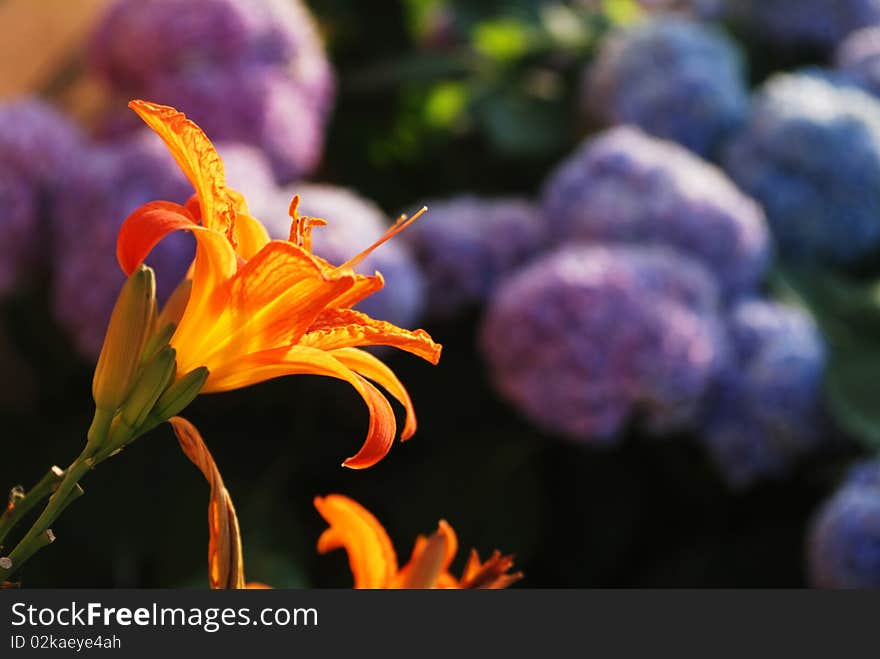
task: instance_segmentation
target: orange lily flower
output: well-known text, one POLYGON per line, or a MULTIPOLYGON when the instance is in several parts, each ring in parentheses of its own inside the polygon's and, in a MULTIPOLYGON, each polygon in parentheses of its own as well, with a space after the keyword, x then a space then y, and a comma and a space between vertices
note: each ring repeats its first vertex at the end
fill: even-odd
POLYGON ((163 140, 196 191, 185 206, 165 201, 149 202, 132 213, 125 221, 118 236, 117 259, 126 275, 134 271, 158 242, 174 230, 192 231, 198 244, 188 279, 169 300, 159 322, 177 321, 171 345, 176 350, 178 374, 203 366, 210 370, 203 392, 227 391, 289 374, 317 374, 344 380, 353 386, 366 402, 371 416, 368 435, 361 449, 342 464, 350 468, 370 467, 387 454, 396 434, 396 423, 389 402, 370 381, 380 384, 406 408, 406 420, 400 439, 408 439, 416 430, 416 417, 407 391, 388 367, 360 346, 388 345, 413 353, 436 365, 442 348, 423 330, 408 331, 353 310, 351 306, 383 287, 382 275, 362 276, 351 269, 366 255, 405 228, 422 212, 393 226, 380 240, 341 266, 335 266, 311 253, 310 229, 325 222, 296 214, 297 197, 291 204, 292 229, 289 241, 271 240, 262 224, 250 215, 243 196, 226 186, 221 159, 202 129, 173 108, 138 100, 128 104, 163 140))
POLYGON ((456 578, 448 570, 457 552, 458 545, 456 534, 449 524, 441 520, 435 533, 427 537, 421 536, 417 538, 410 558, 407 564, 399 568, 395 551, 387 533, 379 521, 367 510, 353 500, 343 495, 333 494, 324 497, 315 497, 314 505, 330 526, 319 538, 317 548, 321 554, 343 547, 347 552, 356 587, 360 589, 435 588, 458 589, 496 589, 505 588, 521 578, 521 573, 510 573, 513 563, 513 556, 503 556, 497 549, 487 561, 482 562, 476 551, 472 551, 461 578, 456 578))

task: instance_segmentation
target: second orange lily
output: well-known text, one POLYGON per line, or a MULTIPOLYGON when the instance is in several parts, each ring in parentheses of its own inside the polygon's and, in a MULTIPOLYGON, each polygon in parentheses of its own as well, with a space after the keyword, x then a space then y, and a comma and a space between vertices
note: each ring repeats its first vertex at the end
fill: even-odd
POLYGON ((290 240, 270 240, 265 227, 250 214, 243 196, 226 186, 222 162, 212 144, 199 127, 173 108, 142 101, 132 101, 129 106, 162 138, 196 192, 186 206, 158 200, 140 207, 125 220, 118 237, 117 258, 126 275, 134 271, 157 243, 172 231, 191 231, 198 242, 190 278, 179 287, 160 315, 158 330, 171 321, 177 325, 170 343, 177 353, 178 374, 203 366, 210 370, 203 392, 227 391, 288 374, 315 374, 338 378, 351 384, 365 400, 370 413, 370 427, 363 447, 342 464, 352 468, 369 468, 388 453, 397 431, 394 415, 387 398, 369 381, 380 384, 405 407, 406 419, 400 439, 410 438, 417 427, 410 395, 392 371, 381 361, 359 347, 385 344, 413 353, 436 365, 442 348, 423 330, 410 331, 369 317, 350 307, 383 287, 382 275, 363 276, 352 269, 367 254, 403 229, 414 218, 395 224, 383 238, 344 264, 336 267, 311 252, 310 230, 324 221, 297 215, 295 198, 289 210, 292 221, 290 240))

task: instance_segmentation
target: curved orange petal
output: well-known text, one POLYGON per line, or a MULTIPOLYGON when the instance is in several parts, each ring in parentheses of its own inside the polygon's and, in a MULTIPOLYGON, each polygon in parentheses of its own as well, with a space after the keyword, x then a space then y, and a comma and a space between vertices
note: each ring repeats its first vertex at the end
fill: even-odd
POLYGON ((325 350, 333 350, 341 348, 374 345, 386 345, 412 353, 436 365, 440 357, 442 346, 433 341, 430 335, 423 330, 412 331, 403 329, 385 321, 376 320, 360 312, 350 309, 333 308, 324 310, 314 321, 300 340, 301 344, 311 346, 325 350))
POLYGON ((347 552, 355 583, 355 588, 386 588, 397 571, 397 558, 388 534, 374 515, 352 499, 341 495, 332 494, 325 497, 315 497, 314 506, 330 526, 318 539, 317 549, 322 554, 337 548, 344 548, 347 552))
POLYGON ((412 437, 417 428, 417 421, 415 411, 410 397, 406 389, 391 369, 383 362, 369 353, 356 348, 339 348, 329 353, 347 367, 382 386, 399 402, 404 406, 406 414, 404 427, 401 432, 401 440, 404 441, 412 437))
POLYGON ((178 230, 193 230, 198 226, 197 222, 185 207, 175 203, 164 201, 154 201, 141 206, 131 213, 123 223, 118 234, 116 254, 118 262, 124 273, 128 276, 140 265, 155 246, 167 235, 178 230))
POLYGON ((223 164, 215 148, 200 127, 174 108, 141 100, 132 100, 129 105, 151 129, 155 131, 166 145, 197 194, 201 207, 202 223, 208 228, 230 235, 234 224, 234 203, 226 191, 223 164))
POLYGON ((343 462, 343 466, 356 469, 369 467, 381 460, 390 450, 396 431, 396 422, 389 401, 371 384, 325 352, 312 348, 296 346, 288 349, 266 351, 247 355, 219 366, 211 372, 202 392, 215 392, 232 390, 285 375, 306 374, 322 375, 343 380, 352 385, 362 397, 368 408, 370 418, 367 436, 360 450, 343 462))
POLYGON ((384 288, 384 279, 378 271, 374 275, 370 276, 355 274, 355 281, 351 289, 334 300, 332 306, 339 308, 346 308, 351 307, 366 298, 384 288))
POLYGON ((183 452, 199 469, 209 483, 211 491, 209 509, 209 541, 208 554, 210 587, 216 589, 241 589, 245 585, 240 531, 236 513, 229 493, 225 486, 215 462, 198 431, 191 423, 180 417, 173 417, 169 419, 183 452))
POLYGON ((236 240, 236 250, 240 256, 246 260, 251 259, 270 242, 270 237, 266 228, 260 221, 246 213, 237 213, 234 228, 234 233, 236 240))

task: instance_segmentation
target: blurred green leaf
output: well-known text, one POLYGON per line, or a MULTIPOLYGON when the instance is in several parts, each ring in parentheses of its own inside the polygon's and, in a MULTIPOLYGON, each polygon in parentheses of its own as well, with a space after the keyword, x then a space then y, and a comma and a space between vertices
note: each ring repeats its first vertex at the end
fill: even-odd
POLYGON ((810 309, 829 342, 831 352, 826 377, 826 390, 831 411, 840 426, 872 449, 880 448, 880 389, 877 384, 880 373, 880 302, 877 285, 850 281, 817 268, 789 267, 778 269, 773 278, 784 297, 795 297, 810 309))
POLYGON ((829 403, 833 415, 843 428, 860 440, 870 449, 880 449, 880 390, 877 385, 880 372, 880 343, 876 343, 835 351, 829 364, 826 382, 829 403))
POLYGON ((492 95, 479 104, 480 118, 489 137, 499 150, 510 155, 528 156, 551 152, 559 148, 559 145, 565 142, 567 135, 567 123, 559 104, 514 93, 492 95))
POLYGON ((581 49, 590 43, 592 36, 592 27, 571 7, 561 3, 553 3, 541 6, 539 11, 542 25, 556 45, 569 49, 581 49))
POLYGON ((465 84, 453 81, 441 83, 432 88, 429 92, 425 103, 424 114, 426 122, 433 127, 442 128, 448 127, 460 117, 467 104, 468 96, 465 84))
POLYGON ((482 22, 475 26, 472 35, 472 45, 476 51, 492 59, 500 61, 508 61, 517 59, 528 52, 531 42, 531 29, 529 25, 515 19, 506 18, 482 22))
POLYGON ((643 12, 640 6, 636 0, 603 0, 602 5, 603 12, 612 24, 619 25, 626 25, 640 18, 643 12))

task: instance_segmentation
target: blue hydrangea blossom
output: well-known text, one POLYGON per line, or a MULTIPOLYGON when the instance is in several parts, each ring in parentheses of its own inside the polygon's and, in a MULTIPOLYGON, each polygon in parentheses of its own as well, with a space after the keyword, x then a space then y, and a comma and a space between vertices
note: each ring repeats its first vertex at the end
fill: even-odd
POLYGON ((612 124, 635 124, 654 135, 679 142, 701 155, 710 154, 725 136, 744 120, 748 107, 748 95, 742 59, 734 43, 713 27, 681 17, 660 15, 624 28, 608 37, 586 72, 584 86, 584 105, 588 113, 612 124))
POLYGON ((720 169, 703 161, 676 144, 651 137, 634 127, 617 127, 585 141, 580 148, 553 171, 545 183, 542 198, 543 214, 558 242, 576 240, 601 243, 658 244, 675 248, 699 261, 716 275, 727 295, 734 297, 753 290, 762 280, 772 251, 764 213, 757 203, 739 191, 720 169))
POLYGON ((875 250, 880 242, 880 101, 849 84, 836 82, 833 76, 824 73, 801 72, 793 74, 776 74, 757 92, 749 122, 725 149, 722 163, 735 181, 763 204, 780 252, 787 258, 843 265, 857 262, 875 250))
POLYGON ((473 195, 462 195, 448 199, 427 202, 428 213, 401 235, 412 248, 426 279, 428 312, 434 317, 450 317, 467 308, 483 304, 499 279, 537 254, 545 245, 547 232, 540 210, 531 202, 518 198, 492 198, 473 195))
POLYGON ((808 314, 799 308, 765 300, 747 300, 736 305, 730 312, 728 320, 730 356, 716 382, 716 391, 700 437, 727 482, 734 487, 743 488, 762 478, 784 476, 795 462, 821 445, 825 432, 822 387, 826 358, 826 346, 816 324, 808 314))

